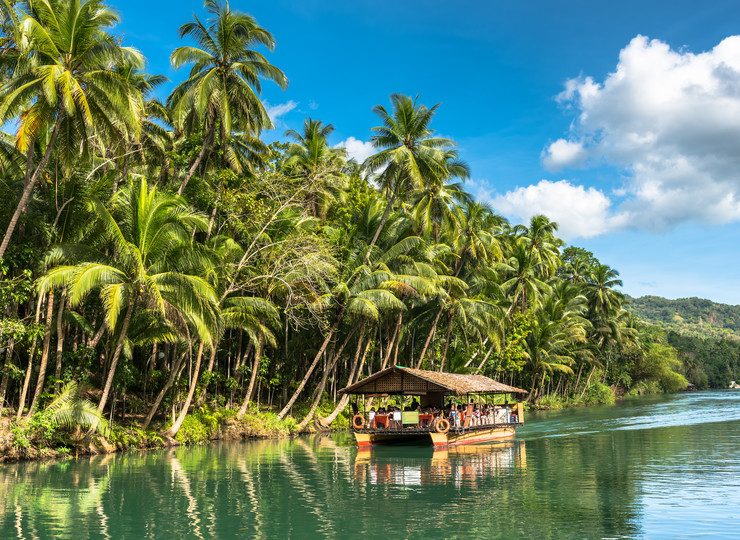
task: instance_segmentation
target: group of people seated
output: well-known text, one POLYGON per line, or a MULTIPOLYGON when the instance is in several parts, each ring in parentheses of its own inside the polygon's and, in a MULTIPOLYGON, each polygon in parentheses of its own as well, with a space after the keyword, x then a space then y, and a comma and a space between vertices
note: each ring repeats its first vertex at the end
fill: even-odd
POLYGON ((417 427, 426 428, 432 427, 434 422, 438 418, 443 418, 449 421, 451 428, 471 427, 504 423, 514 423, 518 421, 516 414, 512 414, 511 406, 507 403, 500 405, 481 403, 456 404, 450 403, 444 408, 434 407, 420 407, 418 402, 414 400, 411 405, 402 409, 397 406, 380 407, 376 410, 373 406, 368 413, 368 428, 400 429, 408 424, 403 416, 403 412, 418 412, 418 418, 414 415, 414 422, 417 427))

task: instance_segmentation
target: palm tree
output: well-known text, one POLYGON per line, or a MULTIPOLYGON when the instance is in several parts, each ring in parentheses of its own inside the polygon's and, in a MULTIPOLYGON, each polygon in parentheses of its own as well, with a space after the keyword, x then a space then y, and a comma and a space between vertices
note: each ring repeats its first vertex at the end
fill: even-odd
POLYGON ((86 238, 86 246, 62 245, 51 250, 47 258, 50 263, 65 262, 77 263, 53 267, 39 280, 38 289, 43 292, 62 286, 67 287, 70 306, 78 306, 91 291, 98 290, 104 306, 108 328, 118 336, 98 408, 101 412, 105 406, 134 311, 138 307, 149 306, 170 319, 177 319, 178 324, 192 326, 201 342, 210 346, 215 325, 215 294, 208 282, 194 272, 212 263, 190 244, 193 229, 204 230, 208 224, 205 219, 188 208, 181 198, 160 193, 155 188, 149 189, 145 180, 141 179, 138 184, 130 181, 126 188, 119 191, 111 202, 111 211, 97 199, 90 204, 95 218, 95 227, 86 238), (112 255, 104 254, 108 248, 112 255))
POLYGON ((296 142, 289 146, 284 167, 289 174, 305 179, 309 187, 308 200, 310 210, 313 216, 320 218, 324 221, 330 202, 340 200, 347 185, 346 176, 343 172, 346 150, 330 147, 327 140, 328 136, 333 132, 334 128, 331 124, 324 126, 322 122, 308 117, 304 122, 303 132, 299 133, 294 130, 288 130, 285 134, 296 142))
MULTIPOLYGON (((449 139, 433 137, 434 131, 429 127, 439 104, 435 105, 430 109, 407 96, 395 93, 390 96, 393 109, 391 114, 381 105, 374 106, 373 110, 384 125, 372 128, 374 134, 371 139, 378 152, 365 160, 363 167, 366 173, 373 174, 378 173, 380 182, 389 196, 385 212, 370 243, 370 249, 374 246, 392 208, 397 196, 411 189, 425 187, 427 179, 445 178, 445 152, 457 145, 449 139)), ((369 260, 369 252, 365 260, 369 260)))
POLYGON ((28 13, 20 21, 22 39, 18 59, 13 76, 0 89, 0 123, 17 120, 16 146, 27 158, 23 190, 0 247, 0 258, 2 258, 21 215, 25 210, 34 187, 55 149, 67 161, 88 156, 92 142, 102 147, 116 140, 137 135, 142 103, 139 91, 111 68, 121 64, 143 66, 143 58, 136 50, 120 46, 120 41, 105 31, 118 22, 118 16, 100 0, 27 0, 28 13), (46 147, 40 161, 34 166, 36 144, 46 147), (58 137, 63 139, 64 145, 58 145, 58 137))
POLYGON ((420 189, 415 190, 412 196, 413 206, 411 213, 411 218, 417 228, 417 232, 431 236, 435 244, 439 243, 441 232, 451 233, 454 237, 454 231, 459 230, 462 218, 460 211, 460 205, 472 202, 472 197, 462 189, 462 183, 450 183, 451 178, 459 178, 464 181, 470 177, 469 165, 458 159, 457 151, 448 149, 444 152, 443 161, 443 168, 438 176, 427 178, 425 186, 420 189))
POLYGON ((598 264, 587 279, 586 288, 592 314, 603 316, 610 312, 618 309, 624 300, 624 295, 613 288, 622 285, 622 281, 618 279, 619 273, 617 270, 603 264, 598 264))
POLYGON ((529 245, 531 254, 542 264, 541 269, 545 277, 552 276, 557 267, 560 263, 559 254, 559 248, 562 242, 554 236, 554 232, 558 230, 558 224, 549 220, 545 215, 536 215, 531 218, 529 227, 527 228, 522 225, 517 226, 517 229, 524 233, 523 237, 529 245))
POLYGON ((257 136, 263 128, 271 126, 271 122, 258 95, 261 90, 260 78, 272 80, 283 89, 287 87, 288 81, 283 72, 268 62, 266 58, 252 48, 261 45, 273 51, 275 42, 271 33, 258 25, 253 16, 230 9, 228 2, 222 4, 216 0, 205 0, 204 5, 211 18, 204 23, 197 17, 180 27, 180 38, 191 36, 199 46, 185 46, 175 49, 171 56, 171 63, 176 70, 186 64, 192 64, 189 78, 177 86, 167 100, 172 109, 174 126, 192 133, 200 124, 204 129, 204 139, 201 148, 181 184, 177 194, 182 194, 186 185, 214 144, 217 129, 220 129, 221 143, 225 146, 235 127, 240 131, 257 136))
POLYGON ((498 270, 504 272, 506 280, 501 286, 511 298, 512 308, 518 304, 521 312, 525 312, 530 304, 537 305, 542 292, 549 292, 550 288, 548 284, 541 279, 545 263, 541 262, 532 251, 524 238, 516 239, 511 249, 511 253, 507 261, 494 265, 498 270))

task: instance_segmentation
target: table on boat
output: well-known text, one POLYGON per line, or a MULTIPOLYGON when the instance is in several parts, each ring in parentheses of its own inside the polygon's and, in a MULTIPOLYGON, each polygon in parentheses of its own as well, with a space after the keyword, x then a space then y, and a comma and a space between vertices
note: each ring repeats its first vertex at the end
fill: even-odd
POLYGON ((419 414, 419 425, 423 427, 428 427, 429 425, 432 421, 435 415, 431 414, 419 414))
POLYGON ((383 428, 387 428, 388 426, 389 419, 389 415, 386 415, 376 414, 374 418, 374 427, 377 428, 382 426, 383 428))

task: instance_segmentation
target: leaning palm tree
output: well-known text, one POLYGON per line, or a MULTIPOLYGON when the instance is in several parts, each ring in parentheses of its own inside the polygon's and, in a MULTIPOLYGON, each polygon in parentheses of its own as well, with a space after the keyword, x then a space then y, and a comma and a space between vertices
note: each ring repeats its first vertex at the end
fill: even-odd
POLYGON ((85 245, 62 245, 52 250, 46 259, 51 263, 66 262, 70 264, 53 267, 39 280, 38 287, 42 293, 63 286, 67 288, 70 306, 79 305, 91 291, 98 290, 102 300, 109 329, 118 335, 98 409, 102 411, 106 404, 134 311, 146 306, 179 323, 192 326, 201 342, 210 345, 216 316, 214 291, 207 281, 198 275, 198 269, 211 264, 210 260, 191 243, 192 229, 205 230, 207 222, 203 217, 189 209, 181 198, 160 193, 154 188, 150 189, 142 178, 137 184, 132 181, 113 198, 110 209, 98 200, 93 200, 90 206, 95 218, 94 228, 85 237, 85 245))
POLYGON ((65 163, 88 157, 93 142, 102 148, 114 141, 137 136, 142 103, 140 91, 112 68, 123 63, 138 67, 143 66, 143 57, 133 49, 121 46, 120 41, 106 31, 118 22, 118 16, 100 0, 28 0, 26 13, 18 18, 21 37, 20 50, 12 77, 0 88, 0 123, 17 121, 15 141, 19 151, 27 155, 26 171, 21 195, 0 246, 0 259, 4 254, 20 217, 24 213, 34 188, 55 149, 65 163), (38 163, 34 164, 36 145, 46 148, 38 163))
POLYGON ((271 33, 261 27, 251 15, 232 10, 227 2, 222 4, 216 0, 205 0, 204 5, 211 17, 204 23, 197 17, 180 27, 180 37, 193 37, 198 46, 185 46, 175 49, 171 56, 171 63, 176 70, 186 64, 192 65, 188 79, 177 86, 167 100, 172 109, 175 127, 193 133, 201 126, 205 132, 201 149, 179 187, 178 194, 182 193, 190 179, 213 147, 219 129, 223 146, 235 130, 258 136, 262 129, 271 126, 271 121, 258 95, 261 91, 260 77, 272 80, 284 89, 289 82, 281 70, 269 63, 263 55, 252 48, 263 45, 271 51, 276 44, 271 33))

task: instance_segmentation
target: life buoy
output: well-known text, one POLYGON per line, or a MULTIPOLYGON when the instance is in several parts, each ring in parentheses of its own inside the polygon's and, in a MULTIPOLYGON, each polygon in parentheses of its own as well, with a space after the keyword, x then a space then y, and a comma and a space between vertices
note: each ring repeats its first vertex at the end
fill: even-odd
POLYGON ((449 421, 443 418, 437 421, 435 425, 435 431, 438 433, 445 434, 449 431, 450 427, 450 425, 449 421))
POLYGON ((363 428, 365 424, 365 420, 363 416, 360 414, 356 414, 353 418, 352 423, 354 428, 358 430, 363 428))

